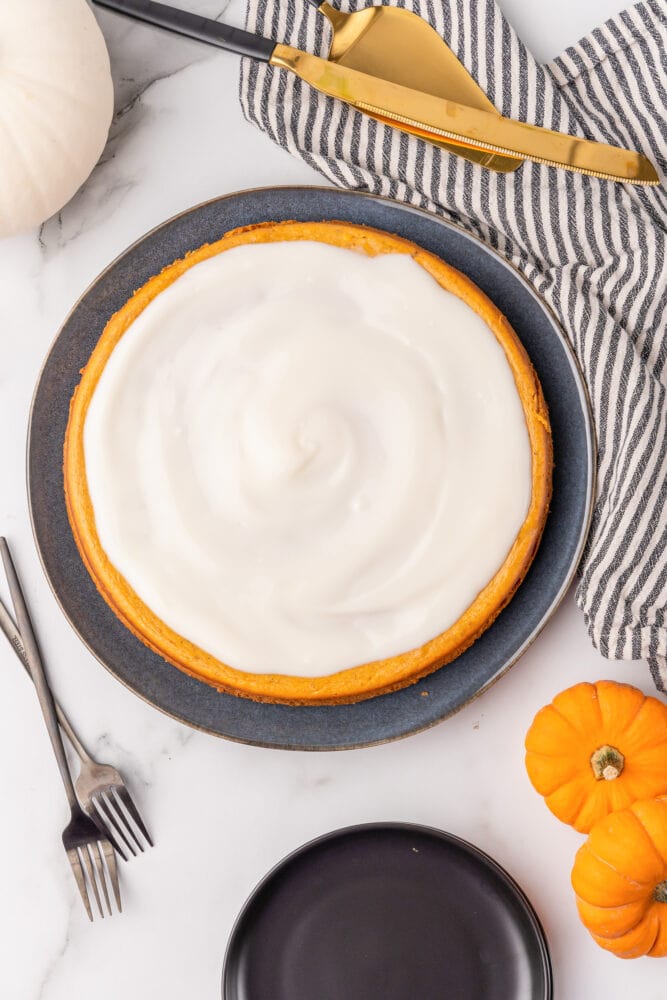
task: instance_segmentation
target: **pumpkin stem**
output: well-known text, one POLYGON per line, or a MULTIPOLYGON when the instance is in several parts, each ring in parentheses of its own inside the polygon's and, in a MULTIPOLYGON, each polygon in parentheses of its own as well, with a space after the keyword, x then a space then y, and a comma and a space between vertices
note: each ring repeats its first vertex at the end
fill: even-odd
POLYGON ((624 755, 617 749, 609 745, 603 745, 593 753, 590 759, 591 766, 596 780, 614 780, 621 774, 624 766, 624 755))
POLYGON ((662 903, 667 903, 667 880, 666 880, 659 883, 656 887, 654 891, 654 897, 655 901, 662 903))

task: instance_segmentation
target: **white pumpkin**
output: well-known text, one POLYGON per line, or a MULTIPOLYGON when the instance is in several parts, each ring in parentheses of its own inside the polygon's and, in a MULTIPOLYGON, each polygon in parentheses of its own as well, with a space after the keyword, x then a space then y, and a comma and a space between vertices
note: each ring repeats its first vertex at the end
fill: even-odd
POLYGON ((85 0, 0 0, 0 238, 37 226, 59 210, 69 200, 89 175, 104 148, 113 111, 113 91, 108 54, 100 29, 85 0))

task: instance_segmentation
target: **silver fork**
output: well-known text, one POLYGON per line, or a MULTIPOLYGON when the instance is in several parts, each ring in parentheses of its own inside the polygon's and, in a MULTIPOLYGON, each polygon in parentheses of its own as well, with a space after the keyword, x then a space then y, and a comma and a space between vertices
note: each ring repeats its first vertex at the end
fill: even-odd
MULTIPOLYGON (((84 811, 98 826, 124 860, 128 860, 128 852, 133 856, 145 850, 145 844, 153 847, 153 842, 118 770, 110 765, 98 763, 87 751, 58 702, 53 698, 59 724, 80 760, 80 771, 74 785, 78 801, 84 811)), ((0 628, 5 634, 27 673, 31 676, 24 645, 21 636, 4 604, 0 601, 0 628)))
POLYGON ((93 916, 90 896, 91 891, 101 917, 105 916, 101 900, 102 894, 110 917, 112 912, 107 884, 110 882, 118 910, 122 910, 114 849, 109 840, 103 836, 97 826, 83 811, 78 803, 68 766, 53 699, 48 683, 22 590, 6 540, 0 537, 0 551, 25 653, 71 810, 71 818, 62 835, 63 844, 88 916, 92 922, 93 916))

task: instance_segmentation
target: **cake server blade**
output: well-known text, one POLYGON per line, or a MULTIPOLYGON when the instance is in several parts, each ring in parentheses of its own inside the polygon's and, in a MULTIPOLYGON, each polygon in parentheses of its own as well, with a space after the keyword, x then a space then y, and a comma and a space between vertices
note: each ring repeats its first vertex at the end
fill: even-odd
POLYGON ((576 137, 508 119, 498 114, 474 108, 392 83, 347 67, 343 67, 288 46, 277 44, 270 58, 271 64, 291 71, 315 88, 399 129, 424 138, 443 138, 476 148, 531 160, 608 180, 643 185, 659 184, 659 178, 653 164, 640 153, 576 137))

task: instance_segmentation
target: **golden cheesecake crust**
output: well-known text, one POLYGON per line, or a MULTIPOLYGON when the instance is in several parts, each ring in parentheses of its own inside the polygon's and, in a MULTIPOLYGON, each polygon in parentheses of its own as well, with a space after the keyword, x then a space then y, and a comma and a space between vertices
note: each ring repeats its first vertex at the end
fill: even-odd
POLYGON ((434 255, 395 235, 344 222, 269 222, 233 230, 214 243, 205 245, 174 262, 140 288, 106 324, 72 398, 64 448, 64 480, 67 509, 72 532, 82 558, 101 595, 120 620, 147 646, 178 668, 224 692, 261 701, 291 704, 348 704, 405 687, 456 658, 488 628, 519 587, 536 553, 546 520, 551 493, 552 446, 548 412, 539 381, 525 351, 506 318, 471 280, 434 255), (194 264, 239 245, 298 240, 314 240, 371 256, 388 253, 408 254, 445 289, 458 296, 484 320, 502 347, 512 371, 526 421, 532 457, 532 493, 528 513, 505 561, 464 613, 451 627, 420 647, 395 656, 320 677, 306 677, 250 673, 230 667, 174 632, 147 607, 108 559, 96 531, 95 516, 87 485, 84 449, 84 426, 88 407, 107 360, 121 337, 149 302, 194 264))

